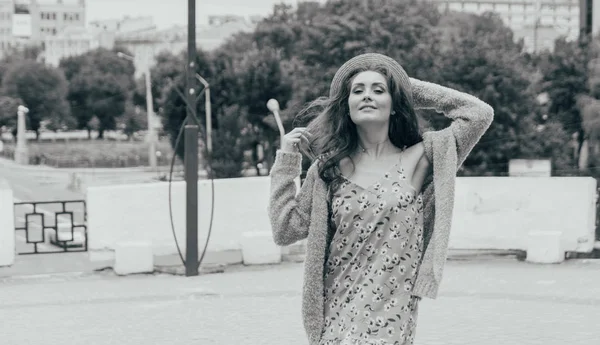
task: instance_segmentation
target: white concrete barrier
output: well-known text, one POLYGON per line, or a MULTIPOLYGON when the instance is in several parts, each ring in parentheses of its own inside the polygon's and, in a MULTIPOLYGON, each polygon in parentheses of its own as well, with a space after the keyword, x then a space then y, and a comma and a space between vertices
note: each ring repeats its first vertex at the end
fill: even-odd
POLYGON ((150 273, 154 271, 154 257, 151 243, 140 241, 125 241, 123 242, 118 242, 115 247, 115 251, 114 270, 117 275, 124 275, 142 273, 150 273))
MULTIPOLYGON (((466 177, 457 179, 454 215, 450 240, 450 249, 463 249, 532 250, 530 231, 560 232, 561 251, 589 252, 593 249, 596 211, 595 204, 596 182, 593 178, 577 177, 530 178, 526 177, 466 177)), ((95 187, 87 188, 88 231, 90 258, 95 259, 113 259, 116 244, 121 241, 146 241, 152 244, 153 255, 168 255, 177 254, 169 217, 168 182, 143 184, 95 187)), ((211 238, 208 247, 208 252, 242 252, 236 263, 274 261, 289 248, 281 248, 276 252, 270 236, 271 229, 267 213, 270 183, 269 177, 248 177, 244 178, 215 180, 214 220, 211 238), (265 257, 259 258, 256 248, 263 248, 265 257), (259 232, 261 236, 250 236, 245 232, 259 232)), ((180 246, 185 256, 185 182, 175 182, 173 186, 172 197, 175 232, 180 246)), ((210 181, 199 181, 199 250, 203 248, 208 232, 212 202, 211 197, 210 181)))
MULTIPOLYGON (((154 255, 169 255, 177 253, 169 216, 168 182, 99 187, 88 187, 87 192, 88 232, 88 243, 91 260, 109 260, 114 258, 114 247, 120 241, 147 241, 151 243, 154 255)), ((270 224, 267 214, 267 206, 269 195, 270 181, 268 177, 248 177, 233 179, 220 179, 214 181, 215 191, 213 229, 207 251, 216 252, 241 249, 242 233, 249 231, 270 231, 270 224)), ((186 205, 185 182, 174 182, 172 186, 173 221, 179 246, 184 254, 186 245, 186 205)), ((199 181, 198 192, 199 219, 198 224, 199 234, 198 238, 199 250, 203 249, 208 233, 212 202, 210 181, 199 181)))
POLYGON ((596 180, 590 177, 465 177, 456 179, 455 203, 450 244, 451 249, 480 249, 525 250, 529 247, 529 231, 553 232, 560 231, 563 251, 591 252, 594 247, 596 211, 595 199, 596 195, 596 180))
POLYGON ((241 240, 241 246, 243 262, 246 265, 276 264, 281 262, 282 258, 282 253, 281 248, 274 243, 273 236, 271 231, 253 231, 249 232, 243 232, 241 240))
POLYGON ((13 265, 15 257, 15 235, 14 214, 13 193, 9 185, 5 180, 0 178, 0 266, 9 266, 13 265))
POLYGON ((531 231, 528 235, 528 242, 526 256, 526 261, 533 263, 562 263, 565 259, 565 251, 563 248, 562 232, 558 231, 531 231))

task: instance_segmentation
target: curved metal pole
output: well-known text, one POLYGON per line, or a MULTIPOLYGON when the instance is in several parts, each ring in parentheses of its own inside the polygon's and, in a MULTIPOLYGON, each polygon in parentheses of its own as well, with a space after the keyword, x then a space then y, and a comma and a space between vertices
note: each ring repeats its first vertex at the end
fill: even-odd
POLYGON ((212 153, 212 124, 211 107, 210 90, 210 86, 208 82, 204 78, 198 74, 196 74, 196 78, 202 83, 205 88, 206 93, 205 96, 205 103, 206 125, 206 140, 207 150, 209 154, 212 153))

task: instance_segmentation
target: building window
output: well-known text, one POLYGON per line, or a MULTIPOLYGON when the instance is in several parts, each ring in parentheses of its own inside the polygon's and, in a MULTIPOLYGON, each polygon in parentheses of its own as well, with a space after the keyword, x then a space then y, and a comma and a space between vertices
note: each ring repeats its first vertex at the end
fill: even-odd
POLYGON ((75 20, 78 21, 80 20, 80 16, 79 13, 76 13, 75 16, 75 20))
POLYGON ((52 13, 52 20, 56 20, 57 16, 56 17, 56 13, 52 13))

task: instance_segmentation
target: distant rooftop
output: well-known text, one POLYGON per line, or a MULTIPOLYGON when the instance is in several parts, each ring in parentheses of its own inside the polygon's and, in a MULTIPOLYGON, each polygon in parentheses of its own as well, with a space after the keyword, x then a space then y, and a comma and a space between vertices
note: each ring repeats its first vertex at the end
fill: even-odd
POLYGON ((28 1, 18 0, 15 2, 36 3, 44 5, 54 5, 58 4, 71 5, 81 5, 81 4, 85 5, 85 0, 32 0, 28 1))

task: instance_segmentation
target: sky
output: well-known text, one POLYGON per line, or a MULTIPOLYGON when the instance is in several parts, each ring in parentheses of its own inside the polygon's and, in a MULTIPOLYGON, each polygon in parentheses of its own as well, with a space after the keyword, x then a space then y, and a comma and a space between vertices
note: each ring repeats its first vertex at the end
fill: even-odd
MULTIPOLYGON (((160 28, 166 28, 175 25, 185 25, 187 22, 187 0, 87 0, 87 22, 106 19, 118 19, 128 16, 132 17, 145 16, 152 16, 156 25, 160 28)), ((274 4, 283 2, 295 5, 297 0, 196 0, 196 6, 197 12, 196 20, 199 25, 206 23, 208 15, 228 14, 248 16, 251 15, 268 15, 272 10, 274 4)))

